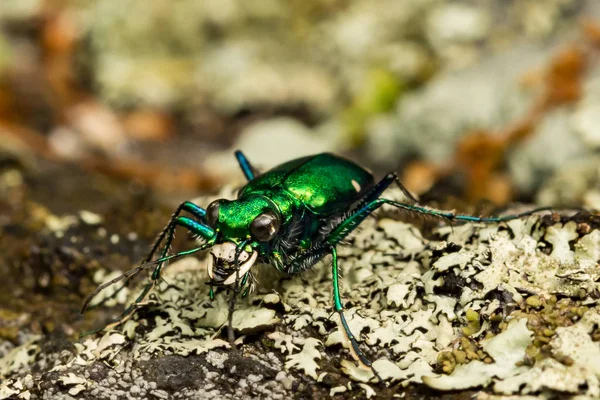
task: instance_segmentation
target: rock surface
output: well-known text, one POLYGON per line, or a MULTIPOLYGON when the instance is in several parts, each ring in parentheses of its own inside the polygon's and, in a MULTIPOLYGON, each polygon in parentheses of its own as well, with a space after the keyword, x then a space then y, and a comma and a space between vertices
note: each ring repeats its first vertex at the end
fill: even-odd
MULTIPOLYGON (((339 249, 344 301, 348 323, 385 383, 378 382, 371 371, 359 369, 353 361, 331 310, 331 279, 327 261, 300 277, 283 277, 260 265, 258 292, 238 301, 233 319, 237 347, 233 349, 227 341, 227 293, 221 292, 210 302, 203 258, 187 257, 174 262, 165 271, 164 280, 123 326, 76 340, 77 333, 106 322, 108 307, 131 303, 142 286, 131 285, 115 295, 108 289, 96 300, 101 303, 83 322, 75 316, 81 300, 94 286, 135 265, 152 234, 146 230, 135 231, 130 219, 121 221, 105 209, 58 216, 48 211, 35 219, 24 219, 19 212, 3 215, 3 262, 31 265, 35 246, 44 254, 58 251, 56 265, 51 271, 52 290, 43 307, 32 302, 43 288, 35 286, 20 295, 26 308, 3 309, 0 351, 1 397, 31 399, 200 398, 322 398, 332 394, 345 398, 390 398, 395 393, 411 398, 442 397, 448 389, 456 399, 480 389, 477 397, 569 394, 599 396, 600 358, 600 268, 600 217, 596 214, 567 212, 534 216, 500 224, 465 224, 452 227, 406 219, 392 210, 384 210, 378 218, 365 221, 361 230, 339 249), (29 249, 22 255, 13 248, 16 236, 29 249), (78 284, 70 276, 60 279, 65 269, 82 277, 78 284), (66 295, 57 282, 64 282, 70 294, 66 295), (45 320, 37 317, 42 309, 50 317, 45 320), (127 235, 119 231, 125 226, 132 229, 127 235), (44 325, 31 324, 32 316, 44 325)), ((33 269, 32 281, 40 284, 45 278, 33 269)), ((29 211, 40 206, 29 203, 20 205, 29 211)), ((209 197, 197 199, 199 204, 208 203, 209 197)), ((47 268, 51 258, 37 266, 47 268)), ((400 196, 392 190, 388 196, 400 196)))

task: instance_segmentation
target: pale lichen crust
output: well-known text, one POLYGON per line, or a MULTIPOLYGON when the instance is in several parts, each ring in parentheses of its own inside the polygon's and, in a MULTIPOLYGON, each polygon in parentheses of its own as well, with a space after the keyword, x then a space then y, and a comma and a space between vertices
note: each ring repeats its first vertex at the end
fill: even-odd
MULTIPOLYGON (((382 379, 392 385, 423 384, 440 391, 481 388, 480 397, 568 394, 600 397, 600 231, 580 218, 554 218, 546 214, 500 224, 470 224, 436 227, 427 240, 413 224, 386 218, 365 220, 362 229, 338 249, 347 322, 382 379)), ((283 398, 302 374, 330 386, 329 395, 359 390, 369 398, 382 387, 370 370, 361 369, 352 359, 332 308, 332 287, 328 260, 300 277, 284 277, 265 266, 259 266, 257 292, 237 302, 233 320, 237 350, 232 349, 226 339, 229 293, 218 292, 214 301, 209 300, 204 258, 181 258, 164 270, 164 279, 130 320, 116 330, 80 340, 72 357, 55 361, 51 371, 64 395, 96 395, 105 389, 117 397, 120 392, 110 385, 113 370, 135 378, 140 363, 150 363, 158 357, 204 355, 208 368, 195 389, 187 389, 187 394, 200 396, 198 387, 204 388, 203 397, 220 370, 226 376, 232 357, 252 360, 254 369, 273 374, 266 397, 283 398), (111 368, 100 382, 89 374, 101 364, 111 368)), ((0 361, 0 372, 4 378, 0 395, 28 397, 32 379, 31 364, 39 361, 37 338, 32 338, 27 344, 9 351, 0 361)), ((169 393, 144 381, 129 397, 153 396, 166 399, 169 393)), ((265 381, 265 375, 244 374, 242 387, 265 381)), ((140 288, 113 300, 119 303, 131 303, 140 288)), ((98 273, 98 280, 110 280, 111 275, 98 273)))

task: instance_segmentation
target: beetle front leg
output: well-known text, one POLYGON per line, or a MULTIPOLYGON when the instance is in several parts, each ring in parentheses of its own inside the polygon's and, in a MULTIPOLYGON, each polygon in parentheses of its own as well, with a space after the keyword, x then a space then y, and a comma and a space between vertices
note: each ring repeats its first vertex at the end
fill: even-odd
POLYGON ((172 215, 168 223, 159 235, 152 247, 152 248, 145 260, 147 262, 151 261, 151 260, 161 243, 169 233, 182 211, 188 212, 202 223, 206 223, 206 212, 204 209, 189 201, 184 201, 186 202, 181 203, 176 210, 172 215))
MULTIPOLYGON (((189 201, 181 203, 171 217, 169 222, 156 239, 149 253, 144 260, 144 264, 150 263, 153 257, 163 240, 167 237, 167 244, 163 250, 160 259, 165 259, 164 261, 160 261, 153 274, 153 279, 158 279, 162 263, 166 260, 166 254, 170 246, 179 215, 183 211, 189 212, 202 223, 206 223, 206 210, 189 201)), ((89 295, 82 308, 82 313, 84 312, 90 300, 97 294, 107 286, 124 279, 126 283, 118 290, 121 290, 128 285, 129 280, 139 273, 143 268, 138 267, 127 272, 121 276, 115 281, 102 285, 89 295)), ((204 234, 206 237, 212 235, 204 234)))
MULTIPOLYGON (((251 281, 251 274, 252 273, 248 272, 240 278, 240 287, 236 294, 241 294, 241 297, 244 298, 249 294, 253 287, 253 283, 251 281)), ((209 286, 209 297, 212 302, 215 298, 215 291, 214 284, 207 282, 209 286)))
MULTIPOLYGON (((165 258, 173 240, 175 229, 179 226, 183 227, 193 234, 199 235, 202 238, 207 242, 211 241, 215 235, 215 231, 211 228, 204 224, 186 217, 177 217, 173 220, 172 220, 166 230, 166 242, 161 255, 161 259, 165 258)), ((160 279, 160 273, 162 268, 163 262, 159 262, 152 274, 151 279, 153 281, 160 279)))
MULTIPOLYGON (((160 246, 165 237, 167 238, 167 243, 161 254, 161 259, 164 259, 171 243, 175 227, 176 227, 179 214, 184 211, 188 212, 203 223, 206 223, 206 212, 204 209, 189 201, 185 201, 178 206, 176 210, 172 215, 168 223, 156 239, 150 251, 144 260, 146 264, 151 262, 154 255, 160 246)), ((118 290, 120 290, 128 286, 129 280, 142 270, 141 268, 135 268, 118 278, 120 280, 124 279, 126 283, 118 290)), ((100 291, 107 286, 102 285, 89 295, 83 306, 82 313, 84 312, 90 300, 100 291)), ((160 262, 152 275, 154 279, 158 279, 162 262, 160 262)))

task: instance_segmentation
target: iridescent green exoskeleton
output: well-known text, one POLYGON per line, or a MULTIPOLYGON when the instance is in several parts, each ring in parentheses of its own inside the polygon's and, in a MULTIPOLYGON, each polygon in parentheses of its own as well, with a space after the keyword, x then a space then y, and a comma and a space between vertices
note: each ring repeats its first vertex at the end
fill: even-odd
POLYGON ((306 271, 327 256, 331 256, 331 263, 334 309, 339 315, 342 328, 349 341, 351 353, 363 366, 370 367, 371 363, 363 354, 344 317, 344 309, 339 287, 337 246, 371 214, 381 206, 387 204, 406 211, 451 220, 482 222, 499 222, 518 218, 547 208, 540 208, 522 214, 493 218, 483 218, 427 208, 417 205, 417 201, 400 182, 394 172, 389 174, 376 183, 372 174, 356 164, 338 156, 328 153, 299 158, 280 165, 259 175, 241 152, 237 151, 236 156, 242 170, 248 181, 235 200, 216 200, 204 209, 190 202, 184 202, 179 206, 142 265, 101 286, 89 296, 84 305, 84 311, 93 296, 106 287, 120 280, 128 279, 150 265, 155 266, 151 279, 133 305, 127 308, 114 324, 122 322, 131 314, 160 278, 162 267, 167 260, 210 248, 207 267, 213 297, 213 287, 225 287, 234 291, 234 296, 239 293, 246 294, 253 282, 252 267, 257 262, 269 264, 283 272, 293 275, 306 271), (171 255, 167 255, 176 227, 183 227, 203 240, 201 247, 171 255), (407 198, 407 204, 380 197, 393 182, 397 184, 407 198), (161 247, 160 258, 152 262, 152 258, 161 247), (182 211, 189 213, 189 217, 181 216, 182 211))

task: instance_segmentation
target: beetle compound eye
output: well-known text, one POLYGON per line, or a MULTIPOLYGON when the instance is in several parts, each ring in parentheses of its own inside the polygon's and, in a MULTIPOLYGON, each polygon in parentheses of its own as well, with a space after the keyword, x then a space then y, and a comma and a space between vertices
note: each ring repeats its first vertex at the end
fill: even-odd
POLYGON ((266 242, 272 240, 277 233, 280 227, 280 221, 278 216, 274 212, 268 211, 262 214, 261 214, 255 218, 250 227, 250 230, 254 238, 262 242, 266 242))
POLYGON ((206 211, 206 219, 209 226, 213 228, 216 228, 216 224, 218 220, 219 214, 219 200, 216 200, 209 204, 206 211))

